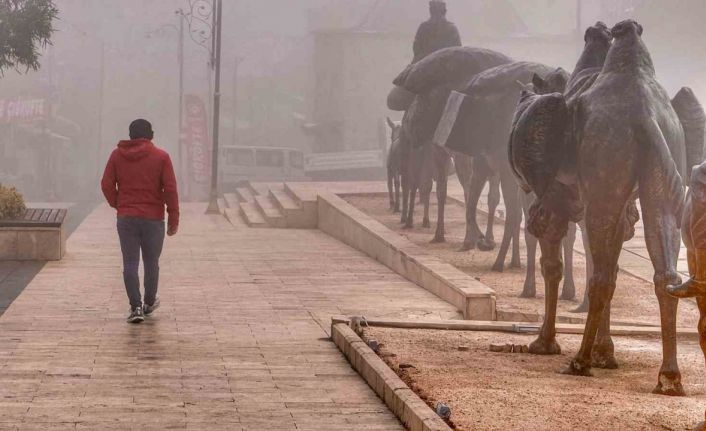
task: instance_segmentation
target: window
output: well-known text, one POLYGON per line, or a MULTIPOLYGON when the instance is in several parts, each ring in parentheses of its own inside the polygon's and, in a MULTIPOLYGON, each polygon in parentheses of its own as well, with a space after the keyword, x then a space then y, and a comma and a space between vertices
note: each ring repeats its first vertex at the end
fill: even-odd
POLYGON ((256 162, 257 166, 268 167, 276 167, 280 168, 284 167, 284 156, 282 150, 257 150, 256 155, 256 162))
POLYGON ((230 165, 249 166, 254 166, 255 164, 254 155, 252 150, 248 149, 229 149, 226 153, 226 163, 230 165))

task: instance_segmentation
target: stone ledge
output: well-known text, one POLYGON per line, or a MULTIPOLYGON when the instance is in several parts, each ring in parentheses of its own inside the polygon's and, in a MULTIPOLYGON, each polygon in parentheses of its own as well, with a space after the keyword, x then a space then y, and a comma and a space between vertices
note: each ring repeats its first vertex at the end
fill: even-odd
POLYGON ((370 349, 346 323, 333 321, 331 332, 331 336, 335 344, 348 360, 353 367, 399 419, 409 431, 451 431, 450 427, 422 400, 370 349))
POLYGON ((414 283, 422 287, 455 306, 463 313, 465 319, 482 320, 496 320, 496 301, 495 292, 487 286, 397 234, 376 220, 354 207, 338 196, 330 192, 319 192, 318 197, 318 228, 331 236, 365 253, 414 283))
POLYGON ((0 227, 0 260, 37 261, 57 261, 62 259, 66 250, 66 235, 63 227, 0 227))

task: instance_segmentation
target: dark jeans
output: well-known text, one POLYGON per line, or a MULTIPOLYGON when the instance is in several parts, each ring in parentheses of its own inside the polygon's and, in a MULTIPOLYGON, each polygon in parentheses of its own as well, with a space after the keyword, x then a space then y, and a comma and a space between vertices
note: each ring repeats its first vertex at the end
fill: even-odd
POLYGON ((145 268, 144 273, 144 302, 151 305, 155 302, 158 288, 159 272, 159 259, 162 251, 165 234, 165 222, 134 217, 118 217, 117 226, 123 258, 123 273, 126 290, 132 308, 142 306, 142 300, 140 292, 140 282, 138 272, 140 261, 140 250, 145 268))

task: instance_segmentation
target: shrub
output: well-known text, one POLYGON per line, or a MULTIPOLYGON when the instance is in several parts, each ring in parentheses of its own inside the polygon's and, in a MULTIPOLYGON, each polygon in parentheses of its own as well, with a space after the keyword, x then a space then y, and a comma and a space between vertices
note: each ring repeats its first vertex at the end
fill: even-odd
POLYGON ((23 196, 13 187, 7 187, 0 184, 0 219, 12 219, 21 217, 26 210, 26 208, 23 196))

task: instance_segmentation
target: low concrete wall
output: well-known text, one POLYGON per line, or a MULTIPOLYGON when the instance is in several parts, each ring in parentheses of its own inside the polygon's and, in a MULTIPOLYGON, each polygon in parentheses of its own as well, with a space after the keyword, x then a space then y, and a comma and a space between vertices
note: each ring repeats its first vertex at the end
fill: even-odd
POLYGON ((29 227, 25 228, 13 227, 2 227, 0 230, 0 260, 41 261, 52 261, 61 260, 65 254, 66 246, 66 236, 63 228, 49 228, 29 227))
POLYGON ((344 322, 338 322, 334 321, 331 330, 331 338, 353 367, 399 419, 409 431, 451 431, 450 427, 413 391, 409 388, 385 362, 373 352, 361 338, 344 322))
POLYGON ((328 192, 323 192, 318 194, 318 228, 329 235, 365 253, 414 283, 424 288, 457 307, 463 314, 465 319, 478 320, 496 320, 496 300, 495 293, 492 289, 449 264, 440 260, 413 243, 392 231, 376 220, 360 211, 335 194, 328 192))

